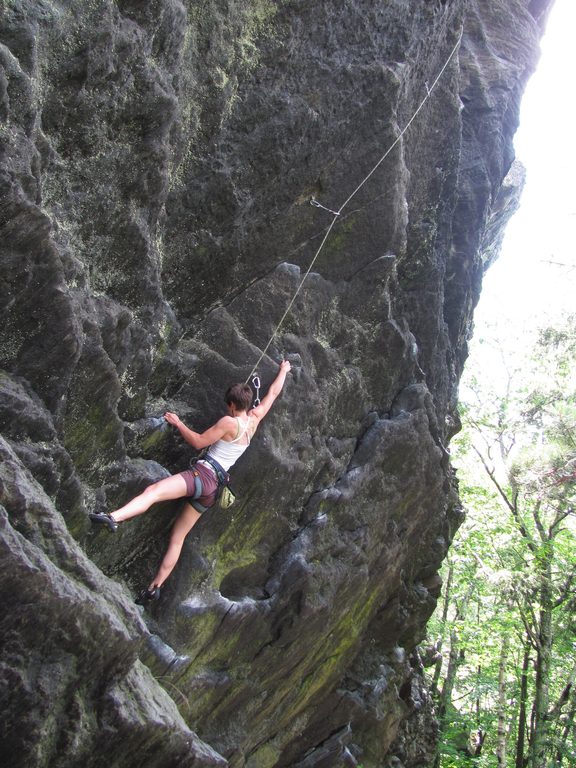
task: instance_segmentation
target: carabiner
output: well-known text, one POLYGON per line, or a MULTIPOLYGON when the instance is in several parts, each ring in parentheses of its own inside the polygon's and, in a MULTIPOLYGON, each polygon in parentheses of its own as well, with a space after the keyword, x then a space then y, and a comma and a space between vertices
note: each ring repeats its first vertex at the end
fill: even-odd
POLYGON ((253 406, 251 407, 257 407, 261 401, 259 396, 259 392, 261 385, 260 379, 258 375, 254 374, 252 378, 252 384, 256 392, 254 399, 253 406))

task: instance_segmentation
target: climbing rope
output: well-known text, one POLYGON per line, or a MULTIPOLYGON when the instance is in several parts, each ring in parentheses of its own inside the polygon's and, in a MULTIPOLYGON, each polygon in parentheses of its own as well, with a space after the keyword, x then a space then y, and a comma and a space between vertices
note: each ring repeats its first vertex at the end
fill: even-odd
POLYGON ((369 180, 392 151, 401 140, 430 97, 460 45, 463 34, 463 28, 457 41, 437 76, 431 85, 425 82, 426 94, 411 117, 395 139, 366 176, 345 200, 337 211, 328 208, 317 201, 312 197, 310 201, 311 205, 325 210, 333 216, 332 220, 315 254, 301 280, 292 298, 274 330, 268 342, 264 348, 246 381, 246 384, 253 376, 289 313, 304 283, 311 271, 329 236, 342 211, 369 180))

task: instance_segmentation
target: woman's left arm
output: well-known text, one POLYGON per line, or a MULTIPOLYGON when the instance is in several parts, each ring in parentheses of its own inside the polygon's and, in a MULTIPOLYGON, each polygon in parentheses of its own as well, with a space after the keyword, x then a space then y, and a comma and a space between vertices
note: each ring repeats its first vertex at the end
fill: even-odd
POLYGON ((214 425, 202 433, 195 432, 186 426, 175 413, 167 412, 164 417, 166 421, 177 428, 186 442, 196 449, 199 450, 212 444, 228 433, 236 430, 236 420, 229 416, 224 416, 214 425))

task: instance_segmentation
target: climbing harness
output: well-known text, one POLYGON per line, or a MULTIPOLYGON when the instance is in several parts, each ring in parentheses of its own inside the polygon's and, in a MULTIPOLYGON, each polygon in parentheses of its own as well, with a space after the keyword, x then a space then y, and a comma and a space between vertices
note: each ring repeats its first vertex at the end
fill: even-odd
POLYGON ((218 487, 216 501, 222 509, 227 509, 235 502, 236 496, 230 485, 230 476, 216 460, 208 453, 204 453, 202 460, 209 463, 215 471, 218 481, 218 487))
POLYGON ((310 273, 332 230, 343 210, 368 181, 401 140, 430 97, 459 47, 462 40, 463 32, 462 28, 458 39, 436 78, 431 85, 425 82, 426 94, 407 123, 384 153, 366 176, 351 193, 336 211, 329 209, 313 197, 310 201, 311 205, 325 210, 334 216, 318 248, 286 309, 248 377, 246 383, 251 379, 268 350, 290 311, 305 281, 310 273))
POLYGON ((230 474, 206 451, 209 449, 204 449, 200 454, 192 459, 190 463, 192 473, 194 477, 195 491, 191 501, 192 505, 201 513, 207 511, 208 507, 203 506, 197 500, 202 494, 202 484, 199 473, 193 466, 200 461, 207 463, 211 466, 216 475, 218 483, 214 504, 218 504, 223 509, 229 508, 236 501, 236 495, 230 485, 230 474))

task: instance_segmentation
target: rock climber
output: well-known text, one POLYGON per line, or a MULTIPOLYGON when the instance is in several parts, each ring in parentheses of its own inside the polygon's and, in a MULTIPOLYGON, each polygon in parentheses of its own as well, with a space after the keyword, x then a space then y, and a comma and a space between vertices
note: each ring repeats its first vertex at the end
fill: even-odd
POLYGON ((158 502, 183 498, 188 500, 173 526, 169 544, 158 571, 148 587, 140 594, 136 603, 145 604, 160 597, 160 588, 174 568, 179 558, 185 537, 201 517, 201 513, 215 504, 218 488, 218 471, 226 473, 247 448, 260 423, 282 390, 287 375, 291 368, 290 361, 283 360, 276 378, 259 404, 252 408, 252 388, 247 384, 235 384, 228 389, 225 395, 228 413, 203 433, 196 432, 186 426, 175 413, 167 412, 164 417, 166 421, 178 429, 185 441, 198 450, 208 447, 205 456, 195 461, 192 468, 154 483, 122 507, 110 513, 90 513, 92 523, 104 525, 111 531, 116 531, 119 523, 144 513, 154 504, 158 502))

